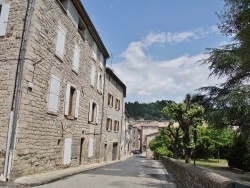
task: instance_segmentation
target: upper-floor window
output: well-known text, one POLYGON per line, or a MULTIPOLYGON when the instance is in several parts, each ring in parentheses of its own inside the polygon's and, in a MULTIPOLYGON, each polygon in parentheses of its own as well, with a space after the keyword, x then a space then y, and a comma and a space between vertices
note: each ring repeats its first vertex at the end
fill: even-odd
POLYGON ((75 118, 73 117, 78 118, 79 105, 80 97, 80 91, 76 89, 77 88, 73 86, 68 83, 67 86, 66 91, 65 108, 65 114, 68 118, 72 119, 75 118))
POLYGON ((113 107, 113 94, 112 96, 109 92, 108 95, 108 105, 111 107, 113 107))
POLYGON ((72 69, 76 72, 78 72, 79 66, 80 55, 80 51, 78 45, 75 45, 74 48, 73 65, 73 68, 72 69))
POLYGON ((93 86, 94 88, 95 82, 95 78, 96 70, 94 65, 92 65, 91 72, 91 86, 93 86))
POLYGON ((115 108, 116 110, 120 110, 120 100, 116 98, 115 103, 115 108))
POLYGON ((106 121, 106 129, 107 131, 111 131, 112 129, 112 119, 111 118, 107 118, 106 121))
POLYGON ((114 131, 117 132, 119 131, 119 121, 115 120, 114 123, 114 131))
POLYGON ((6 32, 8 20, 10 5, 10 3, 2 3, 4 4, 0 4, 0 36, 4 36, 6 32))
POLYGON ((97 58, 97 46, 95 42, 94 41, 92 46, 93 54, 93 58, 96 62, 97 58))
POLYGON ((92 100, 90 100, 89 109, 89 119, 88 117, 89 122, 97 124, 99 123, 99 105, 98 105, 92 100))
POLYGON ((104 84, 104 80, 102 75, 101 72, 98 72, 98 77, 97 90, 101 93, 103 93, 104 84))
POLYGON ((55 112, 55 114, 58 110, 59 97, 60 89, 60 78, 56 77, 58 76, 53 75, 51 76, 50 85, 49 95, 48 106, 48 110, 52 112, 55 112))
POLYGON ((57 38, 56 47, 56 55, 62 59, 63 59, 64 51, 65 42, 66 36, 66 31, 60 26, 58 26, 57 38))

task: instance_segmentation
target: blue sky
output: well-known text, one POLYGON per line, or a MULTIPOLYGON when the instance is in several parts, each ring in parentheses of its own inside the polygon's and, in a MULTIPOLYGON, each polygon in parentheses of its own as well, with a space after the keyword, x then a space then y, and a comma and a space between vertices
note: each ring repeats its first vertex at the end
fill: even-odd
POLYGON ((213 78, 207 79, 210 72, 207 66, 197 64, 196 62, 207 57, 204 53, 207 48, 216 48, 223 44, 230 43, 230 39, 222 35, 217 28, 218 18, 215 12, 222 12, 225 3, 221 0, 211 0, 207 1, 203 0, 132 0, 81 0, 95 27, 108 51, 114 57, 107 60, 107 66, 111 67, 115 73, 127 85, 127 96, 126 101, 152 102, 164 99, 178 102, 182 101, 187 93, 194 93, 196 89, 203 86, 214 85, 224 81, 213 78))

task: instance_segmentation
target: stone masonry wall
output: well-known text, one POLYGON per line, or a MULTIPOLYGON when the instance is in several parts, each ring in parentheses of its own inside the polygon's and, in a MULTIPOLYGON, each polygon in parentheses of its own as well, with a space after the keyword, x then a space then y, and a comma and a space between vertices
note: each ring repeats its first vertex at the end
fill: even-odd
POLYGON ((120 159, 121 151, 121 146, 120 144, 121 138, 123 111, 123 97, 124 99, 123 91, 122 87, 107 73, 106 73, 105 77, 104 106, 103 125, 102 134, 102 144, 101 159, 104 160, 104 154, 105 150, 104 149, 104 145, 107 144, 107 156, 106 160, 109 161, 113 160, 112 159, 112 153, 113 143, 118 143, 117 150, 117 159, 120 159), (106 129, 106 119, 111 117, 112 121, 112 130, 108 131, 106 129), (108 96, 109 92, 113 97, 113 107, 112 107, 108 105, 108 96), (119 121, 119 131, 117 132, 114 131, 114 122, 115 120, 119 121), (116 110, 115 107, 115 100, 116 98, 120 100, 120 110, 116 110))
POLYGON ((12 100, 13 96, 14 84, 15 77, 19 51, 21 43, 22 34, 23 28, 23 20, 24 20, 27 3, 26 1, 5 0, 5 3, 10 3, 9 17, 7 25, 6 34, 5 36, 0 36, 0 96, 0 115, 1 113, 0 120, 0 176, 3 172, 4 158, 5 157, 8 126, 11 109, 12 100))
POLYGON ((166 169, 171 171, 175 176, 185 187, 190 188, 231 188, 233 184, 232 180, 229 179, 219 175, 212 172, 207 171, 198 167, 178 161, 174 159, 165 157, 162 157, 161 160, 166 169))
MULTIPOLYGON (((88 164, 98 162, 100 153, 100 140, 101 112, 103 99, 102 94, 97 91, 97 71, 104 75, 104 68, 100 68, 100 63, 93 60, 92 46, 93 40, 89 32, 87 30, 84 38, 80 33, 69 17, 60 2, 56 0, 40 0, 35 2, 35 7, 31 22, 30 31, 28 37, 22 84, 20 104, 17 127, 15 149, 12 170, 12 179, 22 176, 63 168, 70 166, 78 166, 80 162, 80 148, 81 138, 84 138, 82 149, 81 164, 88 164), (80 92, 79 117, 71 119, 64 115, 64 108, 66 88, 67 82, 75 86, 80 92), (57 113, 50 113, 48 110, 48 101, 50 82, 52 73, 61 79, 58 109, 57 113), (63 59, 58 58, 55 54, 58 25, 66 29, 66 36, 64 54, 63 59), (89 123, 88 119, 89 109, 89 103, 92 98, 99 106, 99 121, 97 125, 89 123), (64 143, 64 138, 72 138, 72 144, 71 161, 69 165, 63 165, 64 143), (77 73, 72 70, 73 52, 75 42, 80 47, 80 54, 79 71, 77 73), (89 138, 94 138, 94 155, 88 158, 88 150, 89 138), (96 68, 95 87, 90 86, 91 70, 93 64, 96 68), (28 83, 33 83, 33 89, 28 89, 28 83)), ((8 120, 10 98, 5 97, 11 95, 6 92, 6 88, 12 92, 13 78, 12 67, 16 67, 14 61, 11 67, 2 66, 10 72, 5 74, 4 80, 1 79, 1 88, 5 89, 0 91, 5 95, 4 105, 0 104, 1 110, 4 108, 6 116, 1 117, 1 124, 4 124, 5 133, 8 120)), ((15 11, 20 11, 20 18, 19 22, 22 22, 21 16, 25 8, 23 1, 15 0, 12 4, 16 6, 15 11)), ((17 16, 13 9, 10 13, 9 20, 13 20, 17 16)), ((4 41, 0 38, 0 47, 4 41)), ((13 53, 17 56, 17 49, 13 53)), ((8 23, 8 31, 10 30, 9 25, 8 23)), ((14 47, 10 46, 11 50, 14 47)), ((8 49, 8 56, 10 54, 8 49)))

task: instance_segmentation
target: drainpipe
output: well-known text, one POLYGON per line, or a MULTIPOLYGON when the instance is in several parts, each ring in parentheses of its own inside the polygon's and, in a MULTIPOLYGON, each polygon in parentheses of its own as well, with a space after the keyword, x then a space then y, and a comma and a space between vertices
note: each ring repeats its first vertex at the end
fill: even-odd
POLYGON ((105 97, 105 84, 106 86, 105 82, 106 78, 105 80, 106 76, 106 64, 103 69, 104 69, 103 82, 104 82, 103 85, 103 93, 102 91, 103 95, 102 100, 103 100, 102 111, 101 124, 100 137, 99 152, 100 153, 99 158, 99 164, 101 161, 101 157, 100 159, 101 154, 102 140, 102 135, 103 125, 104 113, 104 109, 105 99, 104 101, 105 97))
POLYGON ((32 15, 34 10, 34 6, 35 0, 28 0, 26 12, 22 37, 21 47, 20 47, 18 63, 16 73, 14 89, 13 96, 11 111, 9 121, 8 133, 8 137, 6 145, 6 151, 4 167, 4 172, 3 176, 4 180, 8 180, 8 176, 9 177, 12 164, 13 154, 14 153, 15 137, 17 122, 17 118, 19 109, 21 90, 22 77, 23 73, 23 69, 25 58, 24 60, 26 50, 27 40, 32 15), (31 2, 31 7, 29 11, 29 5, 31 2), (17 86, 16 84, 17 81, 17 86))
POLYGON ((124 98, 122 98, 122 114, 121 123, 121 127, 120 131, 121 129, 120 138, 120 142, 119 155, 119 159, 121 159, 121 145, 122 137, 122 133, 123 129, 122 131, 123 127, 123 120, 124 106, 125 108, 124 103, 124 98))

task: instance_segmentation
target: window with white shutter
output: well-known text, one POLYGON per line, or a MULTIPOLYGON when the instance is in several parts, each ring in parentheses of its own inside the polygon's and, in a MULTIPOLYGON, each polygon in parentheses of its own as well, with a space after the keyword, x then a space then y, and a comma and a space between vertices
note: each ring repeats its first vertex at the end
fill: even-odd
POLYGON ((73 70, 77 72, 78 72, 79 66, 80 52, 80 51, 77 45, 75 45, 74 50, 73 65, 73 70))
POLYGON ((72 138, 65 138, 64 147, 64 153, 63 164, 65 165, 70 163, 71 161, 71 152, 72 138))
POLYGON ((89 141, 88 153, 88 157, 92 157, 93 156, 94 144, 94 139, 92 138, 90 138, 89 141))
POLYGON ((91 84, 94 88, 95 82, 95 70, 96 70, 94 65, 92 65, 91 74, 91 84))
POLYGON ((104 82, 103 77, 101 74, 101 72, 98 72, 98 78, 97 82, 98 80, 97 84, 97 88, 100 93, 104 92, 103 91, 103 80, 104 82))
POLYGON ((67 83, 65 99, 65 109, 64 114, 70 119, 78 118, 79 109, 80 97, 80 91, 78 90, 74 87, 68 83, 67 83))
POLYGON ((48 105, 48 110, 52 112, 55 112, 55 114, 58 110, 59 95, 60 91, 60 78, 56 77, 58 76, 52 75, 50 82, 49 100, 48 105))
POLYGON ((8 20, 10 5, 10 3, 3 3, 5 4, 1 4, 0 7, 0 36, 4 36, 6 32, 8 20))
POLYGON ((89 116, 88 118, 89 122, 98 124, 99 122, 99 105, 98 105, 92 100, 90 100, 89 109, 89 116))
POLYGON ((95 42, 94 41, 92 46, 93 54, 93 58, 96 62, 97 56, 97 46, 95 42))
POLYGON ((64 53, 64 49, 65 43, 66 33, 61 26, 58 26, 57 40, 56 47, 56 55, 58 55, 62 60, 63 58, 64 53))

